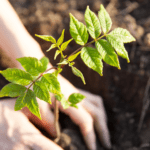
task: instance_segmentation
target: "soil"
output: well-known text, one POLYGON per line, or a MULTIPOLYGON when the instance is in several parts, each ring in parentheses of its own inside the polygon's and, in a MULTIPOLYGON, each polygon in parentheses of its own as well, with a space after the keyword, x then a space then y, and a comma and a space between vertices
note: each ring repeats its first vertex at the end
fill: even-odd
MULTIPOLYGON (((72 82, 75 86, 99 95, 103 97, 108 119, 108 124, 111 136, 112 146, 113 144, 113 150, 150 150, 150 125, 149 110, 146 111, 140 132, 137 132, 141 114, 144 110, 143 106, 148 106, 149 98, 149 87, 150 63, 150 0, 81 0, 38 0, 34 1, 26 0, 10 0, 10 1, 17 12, 20 18, 31 35, 39 42, 46 56, 50 58, 52 64, 56 64, 57 60, 52 62, 55 49, 48 53, 45 52, 50 46, 48 42, 45 42, 35 37, 34 34, 53 35, 56 39, 60 36, 62 29, 65 29, 65 40, 70 39, 69 26, 69 15, 70 11, 79 21, 84 21, 84 12, 88 4, 91 10, 98 13, 100 4, 103 4, 111 16, 113 23, 112 29, 119 27, 128 29, 132 35, 136 38, 136 42, 125 44, 125 46, 129 54, 131 63, 127 64, 126 60, 119 58, 121 66, 121 70, 117 70, 116 68, 104 64, 104 68, 103 77, 101 77, 96 73, 84 65, 79 57, 76 62, 76 67, 80 69, 83 73, 87 84, 84 86, 81 81, 72 74, 69 68, 65 67, 62 75, 72 82)), ((67 150, 82 150, 87 149, 77 126, 74 125, 68 117, 63 114, 60 114, 62 119, 60 119, 62 130, 62 140, 59 144, 67 150), (62 141, 67 138, 66 142, 62 141)), ((0 55, 0 70, 10 66, 9 60, 0 55)), ((72 42, 66 51, 67 55, 78 48, 74 42, 72 42)), ((0 76, 0 88, 4 86, 7 82, 0 76)), ((98 150, 104 150, 104 149, 97 139, 98 150)))

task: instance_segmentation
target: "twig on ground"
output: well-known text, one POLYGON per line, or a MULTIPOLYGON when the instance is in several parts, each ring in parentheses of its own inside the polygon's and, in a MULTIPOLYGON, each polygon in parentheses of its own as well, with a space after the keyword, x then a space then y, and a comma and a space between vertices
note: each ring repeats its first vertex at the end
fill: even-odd
POLYGON ((143 106, 141 114, 140 119, 138 126, 138 132, 140 132, 143 122, 146 112, 149 106, 150 101, 148 97, 149 95, 148 94, 150 86, 150 77, 149 77, 146 87, 144 96, 143 101, 143 106))

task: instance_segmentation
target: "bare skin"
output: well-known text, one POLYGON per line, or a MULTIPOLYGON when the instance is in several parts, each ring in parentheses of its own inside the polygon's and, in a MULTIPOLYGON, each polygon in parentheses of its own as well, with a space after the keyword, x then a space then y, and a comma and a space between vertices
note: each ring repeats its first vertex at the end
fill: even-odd
MULTIPOLYGON (((36 149, 42 150, 53 149, 58 150, 62 149, 50 140, 45 137, 30 123, 29 119, 45 128, 47 132, 51 135, 55 137, 56 133, 54 126, 54 118, 53 114, 50 110, 48 104, 42 101, 39 101, 38 100, 42 117, 42 120, 40 120, 29 112, 25 107, 22 111, 15 112, 13 109, 15 101, 15 99, 11 100, 0 101, 0 141, 4 140, 0 144, 0 149, 4 150, 4 144, 10 146, 10 149, 18 150, 18 145, 20 150, 29 149, 28 145, 36 149), (17 136, 19 136, 21 140, 19 142, 17 136), (1 137, 5 134, 5 138, 1 137), (38 141, 42 141, 41 145, 38 141), (44 147, 45 144, 48 147, 44 147), (11 139, 15 138, 15 140, 11 139)), ((12 7, 7 0, 0 0, 0 48, 9 56, 16 67, 22 69, 20 65, 16 60, 16 58, 27 56, 35 57, 39 59, 43 57, 44 55, 39 45, 29 34, 22 24, 16 13, 12 7)), ((95 137, 94 126, 104 147, 111 148, 110 135, 107 126, 107 121, 104 108, 101 97, 87 93, 88 92, 83 92, 87 97, 83 102, 79 104, 79 109, 71 108, 71 107, 65 110, 60 106, 60 110, 69 115, 72 120, 79 126, 87 147, 92 150, 96 150, 96 142, 95 137)), ((59 74, 58 79, 60 82, 62 91, 66 98, 71 94, 80 91, 73 86, 70 82, 60 75, 59 74)), ((49 68, 53 65, 49 64, 49 68)))

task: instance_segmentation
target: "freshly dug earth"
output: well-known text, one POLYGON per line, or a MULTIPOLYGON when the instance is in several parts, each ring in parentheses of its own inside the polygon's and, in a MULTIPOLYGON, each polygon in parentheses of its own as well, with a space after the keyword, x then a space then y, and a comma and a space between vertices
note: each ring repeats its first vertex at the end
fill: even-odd
MULTIPOLYGON (((65 29, 65 40, 70 39, 69 26, 69 13, 71 13, 80 21, 84 21, 84 12, 88 4, 91 10, 97 13, 99 10, 100 4, 103 4, 112 18, 113 24, 112 30, 113 28, 120 27, 128 29, 132 35, 136 38, 136 42, 129 44, 124 44, 129 54, 130 60, 131 61, 128 65, 125 59, 119 58, 121 65, 121 71, 104 63, 104 68, 103 77, 101 77, 96 73, 85 66, 80 58, 77 58, 76 63, 76 67, 83 72, 87 84, 84 86, 80 80, 80 79, 74 76, 69 68, 65 67, 62 74, 76 86, 102 96, 104 101, 108 118, 108 123, 111 136, 111 140, 113 145, 113 150, 146 150, 150 149, 150 126, 149 111, 146 112, 146 116, 140 132, 137 132, 139 120, 141 115, 144 97, 148 96, 144 99, 149 100, 149 88, 148 81, 150 73, 150 6, 150 0, 91 0, 38 0, 34 1, 26 0, 10 0, 25 26, 30 33, 40 44, 46 56, 49 57, 52 64, 56 64, 57 60, 53 62, 54 50, 48 53, 45 51, 50 47, 50 43, 41 40, 35 37, 34 34, 53 35, 56 39, 60 36, 62 29, 65 29)), ((78 128, 71 121, 68 117, 63 114, 62 113, 60 121, 63 133, 62 140, 60 143, 66 150, 86 150, 86 148, 78 128), (64 143, 63 139, 68 139, 64 143)), ((0 53, 0 69, 5 69, 6 67, 10 67, 10 63, 9 59, 5 59, 1 50, 0 53)), ((66 50, 66 54, 69 54, 78 48, 73 41, 66 50)), ((7 82, 0 76, 0 88, 4 86, 7 82)), ((98 146, 98 150, 103 150, 100 144, 97 139, 98 146)))

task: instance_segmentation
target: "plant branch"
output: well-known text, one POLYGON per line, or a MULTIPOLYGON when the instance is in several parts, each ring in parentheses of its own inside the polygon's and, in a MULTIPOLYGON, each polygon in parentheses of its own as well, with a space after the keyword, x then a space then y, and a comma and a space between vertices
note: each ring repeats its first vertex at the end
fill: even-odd
POLYGON ((76 50, 67 57, 67 59, 72 55, 76 53, 84 47, 86 47, 95 42, 101 39, 106 36, 105 34, 99 37, 100 38, 95 39, 88 43, 83 46, 82 46, 76 50))
POLYGON ((55 120, 54 121, 56 132, 56 139, 53 141, 57 143, 59 141, 60 137, 60 133, 59 120, 59 113, 58 102, 56 98, 55 99, 55 106, 54 110, 55 108, 54 112, 55 120))
POLYGON ((45 72, 40 74, 35 80, 33 80, 29 87, 27 89, 31 88, 32 85, 39 79, 43 76, 43 74, 53 69, 57 69, 58 68, 54 66, 50 68, 45 71, 45 72))

